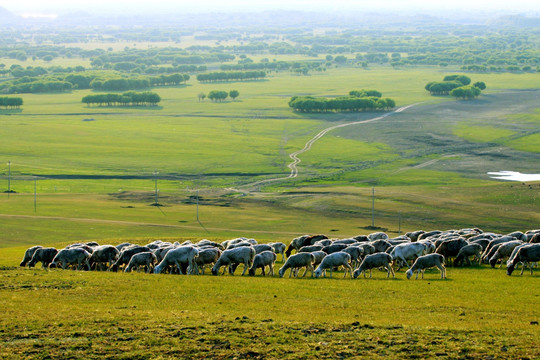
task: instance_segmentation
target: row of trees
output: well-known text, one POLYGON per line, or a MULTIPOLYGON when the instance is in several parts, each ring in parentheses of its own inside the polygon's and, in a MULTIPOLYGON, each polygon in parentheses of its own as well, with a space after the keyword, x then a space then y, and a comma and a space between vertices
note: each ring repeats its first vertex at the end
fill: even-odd
POLYGON ((93 105, 104 106, 156 106, 161 101, 161 97, 157 94, 152 92, 132 92, 126 92, 122 94, 102 94, 88 95, 82 98, 82 103, 89 105, 87 106, 93 105))
POLYGON ((239 96, 239 92, 236 90, 232 90, 228 92, 227 91, 217 90, 211 90, 207 96, 205 93, 199 93, 198 96, 199 101, 203 101, 207 97, 213 102, 222 102, 229 97, 233 99, 234 100, 239 96))
POLYGON ((299 112, 313 113, 322 112, 355 112, 379 110, 389 110, 395 107, 395 101, 389 98, 367 97, 357 97, 353 96, 345 97, 340 97, 332 99, 322 98, 316 98, 309 96, 293 96, 288 103, 290 107, 299 112))
POLYGON ((23 99, 18 97, 0 97, 0 107, 8 108, 13 109, 19 109, 23 104, 23 99))
POLYGON ((7 84, 1 91, 11 94, 32 93, 54 93, 70 91, 73 89, 72 84, 66 81, 52 80, 45 79, 13 84, 15 83, 7 84))
POLYGON ((262 79, 266 77, 266 71, 247 71, 245 72, 215 72, 200 74, 197 75, 197 80, 201 82, 231 81, 253 80, 257 80, 262 79))

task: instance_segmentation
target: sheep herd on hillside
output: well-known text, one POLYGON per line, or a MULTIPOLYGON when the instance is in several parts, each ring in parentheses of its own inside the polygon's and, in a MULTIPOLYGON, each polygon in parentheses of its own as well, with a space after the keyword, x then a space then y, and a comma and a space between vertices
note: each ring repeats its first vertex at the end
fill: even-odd
POLYGON ((71 268, 79 270, 138 271, 197 275, 205 273, 205 268, 210 267, 212 275, 218 275, 223 267, 222 275, 228 271, 232 276, 239 265, 243 265, 242 275, 248 274, 254 276, 259 268, 263 276, 275 276, 274 267, 279 254, 283 263, 277 274, 283 278, 289 270, 289 277, 296 277, 303 268, 303 278, 310 271, 311 277, 332 276, 333 271, 344 269, 344 277, 356 278, 361 274, 372 276, 372 269, 386 270, 388 278, 404 267, 408 268, 405 274, 408 280, 414 275, 424 277, 424 271, 429 268, 438 268, 442 279, 446 278, 445 263, 459 266, 488 263, 493 267, 506 263, 508 276, 512 274, 517 265, 522 265, 521 274, 528 265, 532 276, 533 268, 540 259, 540 230, 518 231, 507 234, 497 234, 473 228, 469 229, 438 231, 415 231, 391 239, 384 231, 342 239, 330 239, 324 235, 304 235, 292 240, 288 246, 281 242, 259 244, 255 239, 237 238, 219 243, 204 239, 195 243, 190 241, 173 243, 157 240, 143 246, 129 243, 115 245, 100 245, 94 242, 72 244, 62 249, 35 246, 26 250, 20 266, 32 267, 41 262, 43 268, 71 268))

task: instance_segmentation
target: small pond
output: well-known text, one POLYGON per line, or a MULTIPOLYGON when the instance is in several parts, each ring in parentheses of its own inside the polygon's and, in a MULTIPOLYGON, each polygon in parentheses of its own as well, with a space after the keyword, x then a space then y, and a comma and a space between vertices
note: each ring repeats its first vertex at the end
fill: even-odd
POLYGON ((509 171, 500 171, 498 172, 489 172, 487 173, 491 178, 496 179, 514 181, 528 182, 529 181, 540 181, 540 174, 524 174, 519 172, 509 171))

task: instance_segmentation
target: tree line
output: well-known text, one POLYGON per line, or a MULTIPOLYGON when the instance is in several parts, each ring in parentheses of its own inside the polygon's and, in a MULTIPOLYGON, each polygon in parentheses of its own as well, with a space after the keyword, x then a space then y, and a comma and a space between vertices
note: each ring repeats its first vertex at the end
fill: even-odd
POLYGON ((355 112, 379 110, 389 110, 395 107, 395 100, 388 98, 382 98, 382 94, 375 90, 352 90, 347 97, 327 98, 317 98, 310 96, 293 96, 287 104, 296 111, 308 113, 329 112, 355 112), (365 95, 369 93, 376 94, 369 96, 365 95), (354 94, 363 95, 358 97, 354 94))
POLYGON ((23 99, 18 97, 0 97, 0 107, 8 108, 13 109, 19 109, 23 104, 23 99))
POLYGON ((152 92, 135 92, 131 91, 120 94, 113 94, 115 93, 102 94, 88 95, 82 98, 82 103, 87 104, 88 106, 92 105, 105 106, 156 106, 161 101, 161 97, 157 94, 152 92))
POLYGON ((219 90, 212 90, 207 95, 204 93, 199 93, 198 96, 199 101, 203 101, 207 96, 212 102, 222 102, 229 97, 233 99, 234 100, 239 96, 239 92, 236 90, 232 90, 228 92, 227 91, 219 90))
POLYGON ((425 89, 430 92, 431 95, 450 95, 460 99, 472 99, 478 97, 486 87, 485 83, 480 81, 470 85, 471 81, 470 77, 463 75, 455 74, 457 75, 449 75, 444 77, 443 81, 433 81, 426 84, 425 89))
POLYGON ((197 80, 201 82, 231 81, 254 80, 258 80, 266 77, 266 71, 254 71, 238 72, 215 72, 200 74, 197 75, 197 80))
POLYGON ((71 74, 40 77, 35 77, 25 76, 21 78, 8 81, 1 83, 0 88, 0 92, 12 94, 19 93, 40 93, 63 92, 70 91, 76 89, 92 89, 98 91, 121 91, 145 89, 157 86, 175 86, 183 84, 190 79, 190 75, 176 73, 176 74, 153 76, 128 76, 115 73, 109 73, 101 71, 90 71, 71 74))

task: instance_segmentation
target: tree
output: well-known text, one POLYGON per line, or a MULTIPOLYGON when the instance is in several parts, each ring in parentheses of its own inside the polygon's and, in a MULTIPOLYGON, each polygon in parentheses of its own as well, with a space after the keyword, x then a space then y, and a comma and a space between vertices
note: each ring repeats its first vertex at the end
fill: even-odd
POLYGON ((215 90, 213 90, 209 92, 208 97, 211 101, 216 102, 216 101, 221 102, 227 98, 228 97, 228 93, 225 91, 215 90))
POLYGON ((476 87, 481 90, 485 90, 486 88, 486 84, 483 82, 476 82, 472 85, 475 87, 476 87))
POLYGON ((481 90, 475 86, 467 85, 468 86, 464 86, 453 89, 449 94, 457 99, 469 100, 475 98, 479 96, 481 92, 481 90))
POLYGON ((231 90, 229 93, 229 97, 230 97, 234 100, 239 96, 239 92, 236 90, 231 90))
POLYGON ((198 94, 198 98, 199 102, 204 101, 205 97, 206 99, 206 94, 202 92, 198 94))

